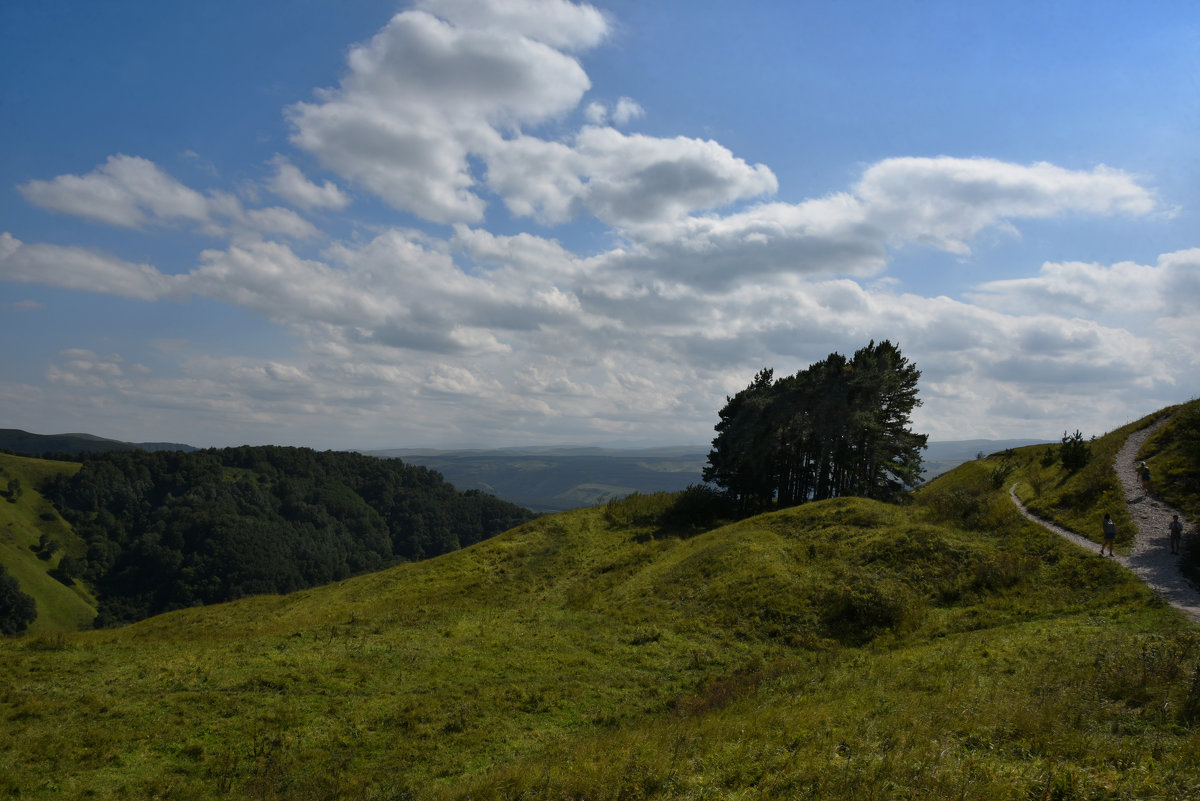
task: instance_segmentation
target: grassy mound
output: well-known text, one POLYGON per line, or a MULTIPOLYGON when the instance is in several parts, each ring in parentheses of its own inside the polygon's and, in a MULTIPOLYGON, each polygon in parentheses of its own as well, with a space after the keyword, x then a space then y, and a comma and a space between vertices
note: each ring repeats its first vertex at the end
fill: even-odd
POLYGON ((1019 516, 994 475, 998 459, 967 464, 925 487, 906 507, 846 498, 783 510, 680 537, 666 534, 654 523, 671 498, 658 495, 547 517, 458 552, 312 590, 166 614, 122 629, 31 637, 0 643, 0 670, 12 679, 0 688, 0 795, 27 798, 443 799, 1046 798, 1184 797, 1200 792, 1200 642, 1193 629, 1116 564, 1081 552, 1019 516))

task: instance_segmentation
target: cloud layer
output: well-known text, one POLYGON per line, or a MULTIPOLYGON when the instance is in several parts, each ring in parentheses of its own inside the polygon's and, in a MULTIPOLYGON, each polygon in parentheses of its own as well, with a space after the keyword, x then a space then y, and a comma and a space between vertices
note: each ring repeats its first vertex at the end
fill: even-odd
MULTIPOLYGON (((283 109, 295 151, 262 164, 260 186, 194 189, 144 157, 115 154, 88 173, 27 181, 18 189, 33 206, 141 234, 180 231, 210 239, 171 271, 95 248, 21 241, 19 231, 0 233, 0 279, 157 303, 214 302, 260 316, 289 333, 298 350, 264 359, 160 341, 153 359, 106 353, 87 342, 57 355, 44 374, 49 389, 88 388, 69 402, 141 409, 147 421, 186 411, 216 438, 307 427, 349 447, 386 425, 389 445, 621 440, 702 441, 723 399, 765 363, 786 371, 874 339, 891 338, 925 371, 918 422, 936 438, 1030 434, 1030 420, 1057 426, 1066 405, 1083 419, 1110 420, 1122 409, 1178 394, 1181 378, 1200 362, 1200 343, 1172 321, 1200 291, 1200 249, 1159 255, 1156 264, 1045 263, 1036 276, 982 282, 962 300, 904 292, 888 273, 902 249, 968 260, 985 231, 1018 235, 1027 221, 1146 217, 1161 207, 1145 180, 1103 164, 1085 170, 974 157, 896 157, 869 164, 843 189, 820 197, 781 198, 780 180, 768 165, 750 163, 712 139, 653 136, 626 129, 649 114, 634 98, 592 99, 583 57, 611 37, 614 23, 594 7, 557 0, 428 0, 396 15, 372 38, 352 48, 341 81, 283 109), (376 200, 394 211, 392 224, 355 225, 355 207, 376 200), (259 188, 287 205, 258 207, 259 188), (317 227, 332 221, 351 233, 334 237, 317 227), (580 225, 603 236, 579 237, 580 225)), ((39 388, 8 384, 0 400, 29 404, 39 388)), ((49 410, 67 401, 42 399, 49 410)))

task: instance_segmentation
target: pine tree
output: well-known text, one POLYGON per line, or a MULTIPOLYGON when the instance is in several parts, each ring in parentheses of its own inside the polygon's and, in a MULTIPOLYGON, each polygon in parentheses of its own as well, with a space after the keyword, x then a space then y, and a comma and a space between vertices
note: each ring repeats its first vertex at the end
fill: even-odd
POLYGON ((722 488, 748 512, 774 502, 782 506, 847 495, 889 499, 917 483, 926 436, 909 431, 910 412, 920 403, 916 393, 920 373, 890 341, 872 342, 848 360, 837 352, 790 377, 773 381, 773 369, 761 369, 748 387, 732 397, 721 411, 704 479, 722 488))

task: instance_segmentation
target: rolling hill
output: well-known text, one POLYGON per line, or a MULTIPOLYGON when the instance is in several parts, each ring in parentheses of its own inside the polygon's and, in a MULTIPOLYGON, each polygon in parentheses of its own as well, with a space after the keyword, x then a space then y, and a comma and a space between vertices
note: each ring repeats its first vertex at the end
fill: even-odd
POLYGON ((78 576, 96 593, 92 615, 100 626, 132 622, 167 610, 226 601, 252 594, 293 591, 450 551, 499 533, 535 516, 528 510, 481 493, 460 493, 429 469, 347 452, 317 452, 303 448, 245 447, 197 452, 126 450, 92 455, 80 465, 4 455, 4 464, 13 475, 5 484, 10 508, 0 511, 12 517, 11 549, 0 551, 0 562, 16 574, 24 591, 49 610, 55 607, 60 584, 79 589, 78 576))
MULTIPOLYGON (((557 512, 594 505, 634 493, 676 492, 702 482, 702 472, 708 460, 708 447, 683 446, 670 448, 618 449, 587 447, 555 447, 444 451, 440 450, 398 449, 367 451, 371 455, 400 458, 441 472, 446 480, 462 490, 477 489, 539 512, 557 512)), ((977 456, 1043 442, 1031 439, 1010 440, 975 440, 931 442, 924 455, 923 475, 928 478, 945 472, 977 456)))
MULTIPOLYGON (((708 455, 707 445, 629 449, 593 447, 522 447, 491 449, 448 450, 396 448, 362 451, 378 458, 396 458, 440 472, 458 490, 478 490, 543 514, 596 505, 633 493, 676 492, 701 482, 708 455)), ((192 452, 198 449, 186 444, 155 442, 131 443, 84 434, 39 435, 16 429, 0 429, 0 450, 38 457, 50 454, 82 454, 141 449, 151 451, 174 450, 192 452)), ((930 442, 924 454, 923 477, 929 479, 984 454, 1044 442, 1030 439, 1010 440, 974 440, 930 442)))
POLYGON ((613 449, 582 447, 542 447, 452 451, 399 449, 368 451, 369 455, 398 458, 439 471, 452 485, 464 490, 476 489, 539 512, 555 512, 595 505, 633 493, 676 492, 702 481, 702 471, 707 459, 707 450, 700 448, 613 449))
POLYGON ((22 455, 41 456, 56 454, 68 454, 73 455, 124 450, 171 451, 175 450, 188 452, 195 451, 194 447, 179 443, 157 442, 146 442, 136 443, 114 440, 83 433, 73 433, 49 435, 36 434, 17 429, 0 429, 0 449, 22 455))
MULTIPOLYGON (((8 736, 0 742, 0 793, 23 798, 447 799, 954 798, 1189 798, 1200 792, 1195 766, 1200 753, 1200 636, 1180 616, 1113 562, 1075 548, 1020 516, 1005 494, 1010 478, 1069 523, 1089 520, 1104 491, 1090 492, 1091 472, 1071 474, 1044 463, 1044 446, 969 462, 922 488, 910 505, 891 505, 851 498, 807 504, 683 535, 660 524, 673 495, 639 496, 542 518, 463 550, 315 589, 169 613, 121 629, 28 637, 0 642, 0 711, 8 736)), ((1099 451, 1124 438, 1121 430, 1093 444, 1099 451)))

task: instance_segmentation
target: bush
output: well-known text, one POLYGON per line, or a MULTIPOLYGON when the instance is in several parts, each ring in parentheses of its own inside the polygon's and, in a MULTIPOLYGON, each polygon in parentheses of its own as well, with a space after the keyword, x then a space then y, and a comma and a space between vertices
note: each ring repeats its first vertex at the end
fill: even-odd
POLYGON ((1072 434, 1063 433, 1059 457, 1064 468, 1071 472, 1079 471, 1090 462, 1092 455, 1090 446, 1084 440, 1081 432, 1077 430, 1072 434))
POLYGON ((1007 460, 1004 463, 993 468, 990 474, 990 481, 992 488, 997 490, 1004 489, 1008 478, 1014 468, 1007 460))
POLYGON ((659 523, 666 528, 676 530, 699 530, 710 529, 722 521, 734 518, 734 505, 725 494, 710 486, 701 484, 691 484, 677 496, 675 502, 662 514, 659 523))
POLYGON ((22 634, 37 617, 36 603, 33 598, 22 591, 17 581, 0 566, 0 634, 11 635, 22 634))
POLYGON ((81 560, 70 555, 64 555, 60 560, 58 565, 51 575, 68 586, 72 584, 74 579, 83 575, 87 565, 81 560))
POLYGON ((627 496, 610 500, 605 506, 604 517, 607 522, 617 525, 650 526, 658 524, 661 517, 672 505, 674 496, 670 493, 660 492, 646 494, 635 492, 627 496))

